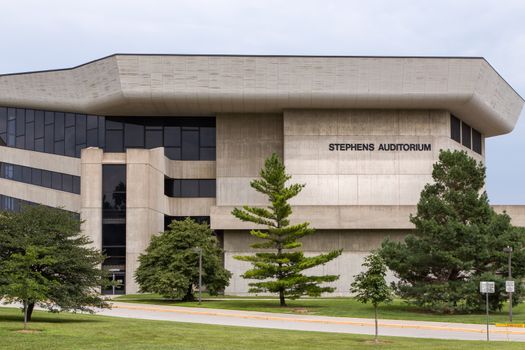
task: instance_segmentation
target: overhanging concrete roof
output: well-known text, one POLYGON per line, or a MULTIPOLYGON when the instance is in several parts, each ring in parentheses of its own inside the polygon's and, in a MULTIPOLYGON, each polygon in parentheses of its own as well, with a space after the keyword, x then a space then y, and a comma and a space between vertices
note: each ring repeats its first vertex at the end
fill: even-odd
POLYGON ((0 75, 0 105, 107 115, 157 116, 162 115, 212 115, 218 113, 274 113, 289 109, 397 108, 416 109, 444 109, 452 112, 487 136, 509 133, 514 127, 525 102, 483 57, 360 57, 191 55, 148 55, 116 54, 69 69, 0 75))

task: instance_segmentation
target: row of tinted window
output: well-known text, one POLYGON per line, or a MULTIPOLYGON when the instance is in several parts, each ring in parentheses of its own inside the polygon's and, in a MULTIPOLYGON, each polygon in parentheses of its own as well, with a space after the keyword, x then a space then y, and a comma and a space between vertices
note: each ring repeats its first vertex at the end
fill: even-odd
POLYGON ((19 108, 10 108, 0 107, 0 144, 11 147, 74 157, 80 157, 80 149, 92 146, 97 147, 104 147, 104 117, 80 114, 56 112, 19 108))
POLYGON ((466 147, 474 151, 479 154, 482 154, 482 137, 481 133, 467 124, 463 122, 455 116, 451 115, 451 138, 466 147))
POLYGON ((36 203, 27 201, 20 199, 8 196, 2 195, 0 195, 0 211, 11 211, 18 212, 21 210, 22 206, 29 205, 36 205, 36 203))
POLYGON ((158 147, 164 147, 166 157, 175 160, 215 160, 216 147, 215 119, 203 117, 192 118, 114 118, 109 116, 106 120, 106 138, 107 142, 105 152, 123 152, 129 148, 135 148, 150 149, 158 147))
POLYGON ((165 178, 165 195, 169 197, 216 197, 216 179, 173 179, 165 178))
POLYGON ((80 177, 51 171, 7 163, 0 163, 0 177, 3 178, 25 183, 72 193, 80 194, 80 177))
POLYGON ((215 160, 215 119, 211 117, 182 118, 178 117, 108 117, 20 108, 0 107, 0 145, 35 151, 75 157, 80 157, 80 150, 87 147, 97 147, 102 148, 107 152, 124 152, 128 148, 142 148, 149 149, 159 147, 165 147, 165 154, 168 158, 176 160, 215 160))
MULTIPOLYGON (((4 195, 0 195, 0 211, 10 211, 19 212, 24 206, 37 205, 41 205, 38 203, 32 202, 4 195)), ((76 220, 80 220, 80 216, 79 213, 69 211, 65 211, 73 215, 76 220)), ((63 210, 65 209, 60 209, 63 210)))

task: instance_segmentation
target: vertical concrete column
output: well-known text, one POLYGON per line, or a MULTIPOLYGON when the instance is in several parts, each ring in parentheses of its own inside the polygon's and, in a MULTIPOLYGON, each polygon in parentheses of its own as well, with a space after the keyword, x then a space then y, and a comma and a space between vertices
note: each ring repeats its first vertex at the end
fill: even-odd
POLYGON ((146 249, 149 244, 151 236, 163 230, 165 205, 164 190, 164 172, 157 166, 163 162, 158 157, 164 157, 163 152, 159 152, 158 149, 153 150, 137 149, 128 149, 126 153, 127 172, 126 201, 126 294, 138 293, 138 286, 135 281, 134 276, 135 272, 138 267, 138 257, 146 249))
POLYGON ((102 248, 102 170, 103 150, 98 148, 86 148, 81 151, 81 208, 80 212, 83 223, 82 228, 83 233, 89 237, 93 242, 93 246, 101 250, 102 248))

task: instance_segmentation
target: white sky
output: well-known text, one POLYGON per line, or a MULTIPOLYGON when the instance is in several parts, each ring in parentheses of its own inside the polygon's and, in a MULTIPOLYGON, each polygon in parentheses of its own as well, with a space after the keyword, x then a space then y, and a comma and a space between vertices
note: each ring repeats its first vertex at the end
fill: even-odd
MULTIPOLYGON (((100 0, 70 1, 54 0, 0 0, 0 73, 4 73, 70 67, 114 53, 204 53, 249 54, 356 55, 484 56, 495 68, 521 95, 525 94, 525 0, 443 0, 439 1, 419 0, 317 0, 270 0, 262 1, 240 0, 222 1, 100 0)), ((525 204, 525 119, 523 115, 511 134, 487 140, 486 153, 488 171, 487 188, 492 204, 525 204)))

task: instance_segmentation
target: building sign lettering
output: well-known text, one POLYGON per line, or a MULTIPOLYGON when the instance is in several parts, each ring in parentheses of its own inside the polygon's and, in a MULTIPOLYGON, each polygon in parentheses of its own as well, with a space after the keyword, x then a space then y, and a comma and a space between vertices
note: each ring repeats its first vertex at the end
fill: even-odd
POLYGON ((381 143, 377 145, 373 143, 329 143, 329 151, 395 151, 432 151, 432 145, 429 143, 381 143))

